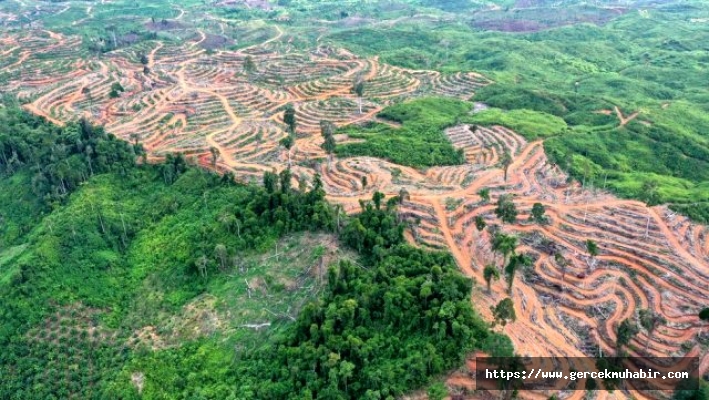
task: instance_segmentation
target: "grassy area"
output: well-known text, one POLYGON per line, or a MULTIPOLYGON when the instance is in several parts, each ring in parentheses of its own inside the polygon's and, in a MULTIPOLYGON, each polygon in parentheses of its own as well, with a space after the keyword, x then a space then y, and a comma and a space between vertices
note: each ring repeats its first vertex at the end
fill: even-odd
MULTIPOLYGON (((706 147, 698 143, 690 137, 679 134, 672 134, 659 127, 648 127, 639 123, 632 123, 625 127, 594 132, 580 132, 568 133, 545 141, 545 148, 550 158, 568 170, 577 180, 585 180, 598 187, 607 186, 623 197, 640 199, 651 204, 668 203, 679 206, 705 202, 709 201, 706 170, 709 166, 709 155, 706 147)), ((706 221, 706 216, 695 212, 693 218, 706 221)))
POLYGON ((18 246, 11 247, 1 252, 0 253, 0 286, 3 285, 9 284, 12 277, 14 275, 18 272, 17 268, 14 262, 17 258, 25 249, 27 245, 20 245, 18 246))
POLYGON ((396 128, 383 123, 372 123, 365 126, 351 126, 341 129, 338 133, 345 133, 351 138, 364 140, 364 142, 339 145, 336 151, 339 156, 367 155, 387 159, 397 164, 419 167, 460 164, 465 161, 462 153, 454 149, 443 130, 457 122, 472 109, 472 103, 444 98, 426 98, 413 100, 384 109, 378 116, 402 125, 396 128))
POLYGON ((566 122, 562 119, 553 115, 531 110, 521 109, 506 111, 499 109, 493 108, 482 111, 464 119, 465 122, 482 125, 502 125, 514 130, 529 140, 534 140, 549 137, 563 133, 567 128, 566 122))

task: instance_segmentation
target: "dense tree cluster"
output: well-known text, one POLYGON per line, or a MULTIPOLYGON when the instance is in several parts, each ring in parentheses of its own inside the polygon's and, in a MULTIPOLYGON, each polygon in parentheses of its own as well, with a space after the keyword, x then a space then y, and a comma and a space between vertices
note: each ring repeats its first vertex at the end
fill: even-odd
POLYGON ((141 148, 116 139, 113 135, 106 133, 103 128, 93 126, 84 120, 69 125, 63 128, 48 124, 41 118, 12 108, 0 109, 0 173, 8 175, 24 167, 32 173, 32 187, 36 196, 45 200, 49 205, 62 200, 92 175, 109 172, 117 172, 123 174, 133 165, 136 154, 141 152, 141 148))
POLYGON ((276 347, 254 354, 252 361, 259 372, 254 378, 254 397, 261 398, 381 399, 398 397, 411 388, 419 387, 427 382, 430 376, 441 373, 459 364, 467 351, 480 346, 491 335, 486 326, 472 311, 469 300, 471 282, 457 273, 453 260, 446 254, 428 252, 405 246, 396 246, 376 266, 366 267, 350 262, 343 262, 329 271, 328 290, 321 303, 311 305, 302 312, 292 333, 276 347))
POLYGON ((362 212, 351 220, 342 234, 343 241, 365 256, 381 258, 385 254, 386 250, 396 244, 400 243, 403 239, 403 225, 398 222, 396 216, 392 213, 390 209, 394 204, 396 200, 389 201, 385 209, 382 208, 383 195, 379 192, 375 192, 372 202, 361 202, 362 212))

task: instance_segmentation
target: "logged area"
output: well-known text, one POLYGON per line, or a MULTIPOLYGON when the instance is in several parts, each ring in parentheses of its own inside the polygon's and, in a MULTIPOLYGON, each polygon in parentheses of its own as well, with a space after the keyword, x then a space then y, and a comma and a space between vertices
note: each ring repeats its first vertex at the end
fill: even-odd
MULTIPOLYGON (((607 355, 699 357, 701 374, 709 370, 709 227, 709 90, 706 86, 709 57, 709 7, 700 2, 624 2, 413 0, 353 2, 298 0, 197 2, 192 0, 146 2, 9 0, 0 2, 0 378, 0 398, 231 399, 302 399, 491 398, 499 394, 474 390, 475 355, 570 357, 607 355)), ((645 398, 630 388, 612 391, 504 394, 529 398, 645 398)), ((703 385, 694 398, 704 400, 709 390, 703 385)))

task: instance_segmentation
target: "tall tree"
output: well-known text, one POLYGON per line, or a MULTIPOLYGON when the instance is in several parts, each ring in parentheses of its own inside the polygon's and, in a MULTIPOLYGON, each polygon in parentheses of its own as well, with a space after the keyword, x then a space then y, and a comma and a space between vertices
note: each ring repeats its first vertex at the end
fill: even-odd
POLYGON ((546 210, 543 204, 537 202, 533 204, 529 218, 530 221, 533 221, 538 224, 545 224, 547 221, 546 215, 545 217, 546 210))
POLYGON ((489 203, 490 199, 490 189, 488 188, 483 188, 478 191, 478 195, 480 196, 483 203, 484 204, 485 204, 489 203))
POLYGON ((513 302, 511 298, 507 298, 502 300, 495 306, 490 308, 492 312, 494 320, 493 326, 500 324, 504 328, 508 322, 514 322, 516 319, 516 315, 513 302))
POLYGON ((378 191, 377 191, 373 194, 373 198, 372 199, 374 203, 377 210, 380 210, 381 208, 381 203, 385 196, 384 194, 378 191))
POLYGON ((323 137, 324 141, 321 147, 324 149, 328 156, 328 168, 331 162, 332 156, 336 148, 336 142, 334 138, 334 133, 336 129, 335 125, 329 121, 324 120, 320 122, 321 134, 323 137))
POLYGON ((207 276, 207 268, 209 261, 206 256, 205 257, 204 255, 197 259, 195 264, 202 278, 206 278, 207 276))
POLYGON ((707 308, 704 308, 698 313, 698 317, 703 321, 709 321, 709 307, 705 307, 707 308))
POLYGON ((508 172, 508 170, 513 160, 511 155, 507 149, 506 148, 501 157, 501 161, 500 161, 504 169, 504 181, 507 182, 508 172))
POLYGON ((90 108, 93 108, 93 99, 92 95, 91 90, 88 86, 86 86, 82 88, 81 93, 89 100, 90 104, 90 108))
POLYGON ((517 218, 518 212, 512 200, 511 195, 507 194, 499 197, 498 199, 497 206, 495 210, 495 214, 505 223, 511 224, 515 223, 517 218))
POLYGON ((650 344, 649 343, 652 338, 655 331, 659 326, 666 324, 666 320, 663 316, 648 309, 641 309, 639 312, 639 320, 642 327, 647 333, 647 340, 645 346, 646 352, 650 344))
POLYGON ((336 130, 336 126, 331 122, 326 120, 322 120, 319 125, 320 125, 321 134, 325 139, 326 137, 334 135, 334 134, 336 130))
POLYGON ((491 280, 500 280, 500 273, 498 269, 494 264, 489 264, 485 266, 483 271, 483 275, 486 282, 488 294, 491 292, 491 280))
POLYGON ((353 89, 352 87, 353 92, 357 94, 358 98, 359 110, 359 114, 362 114, 362 98, 364 93, 365 87, 364 81, 362 79, 358 79, 353 85, 353 89))
POLYGON ((215 247, 215 255, 219 261, 220 263, 220 268, 223 272, 224 271, 226 270, 226 266, 228 255, 227 249, 226 249, 225 245, 221 244, 217 244, 215 247))
POLYGON ((508 256, 514 252, 517 246, 517 238, 516 236, 499 233, 495 233, 491 238, 492 242, 492 250, 497 253, 501 254, 503 257, 503 266, 507 261, 508 256))
POLYGON ((408 191, 403 187, 402 187, 399 192, 398 198, 399 202, 400 205, 404 203, 406 201, 410 200, 410 196, 408 191))
MULTIPOLYGON (((565 277, 567 270, 568 265, 568 261, 563 255, 561 252, 556 252, 554 255, 555 261, 557 265, 561 270, 562 274, 562 284, 565 282, 565 277)), ((562 290, 563 290, 563 286, 562 285, 562 290)))
POLYGON ((337 231, 339 232, 341 228, 341 224, 340 224, 342 216, 344 214, 342 205, 338 204, 337 203, 334 207, 334 212, 335 214, 337 231))
POLYGON ((285 109, 283 119, 284 123, 288 126, 288 129, 291 134, 295 134, 296 125, 297 125, 296 117, 296 113, 294 107, 290 104, 288 104, 285 109))
POLYGON ((325 139, 322 146, 328 156, 328 167, 330 164, 332 159, 332 155, 334 154, 336 147, 336 142, 333 136, 329 136, 325 138, 325 139))
POLYGON ((292 135, 290 134, 284 138, 280 140, 279 144, 285 148, 287 152, 288 160, 288 168, 292 167, 291 166, 291 154, 290 150, 294 144, 294 140, 292 135))
POLYGON ((594 259, 595 261, 595 257, 599 254, 599 251, 598 246, 596 242, 590 239, 586 240, 586 245, 587 251, 593 262, 594 259))
POLYGON ((277 188, 278 183, 278 179, 277 175, 273 172, 265 172, 263 178, 263 182, 265 190, 266 188, 267 193, 271 194, 275 192, 277 188))
POLYGON ((212 167, 215 168, 218 160, 219 154, 219 150, 215 147, 211 146, 209 149, 211 155, 211 159, 212 167))
POLYGON ((487 225, 483 217, 478 215, 478 216, 475 217, 475 223, 476 229, 480 232, 484 230, 487 225))
POLYGON ((281 192, 285 194, 289 193, 291 189, 292 179, 292 175, 290 169, 284 169, 284 170, 280 172, 279 176, 278 176, 280 184, 281 192))
POLYGON ((137 133, 132 133, 129 135, 129 139, 132 141, 134 146, 138 146, 140 137, 137 133))
POLYGON ((245 58, 243 67, 245 72, 249 73, 250 74, 256 71, 257 68, 252 56, 251 57, 250 55, 245 58))
POLYGON ((623 348, 629 344, 632 339, 639 331, 638 327, 633 322, 628 319, 624 319, 618 326, 616 330, 616 347, 617 357, 621 357, 623 348))
POLYGON ((518 270, 523 267, 527 267, 532 265, 532 259, 528 256, 524 254, 516 254, 511 257, 505 268, 508 286, 508 292, 512 295, 512 289, 515 277, 518 270))

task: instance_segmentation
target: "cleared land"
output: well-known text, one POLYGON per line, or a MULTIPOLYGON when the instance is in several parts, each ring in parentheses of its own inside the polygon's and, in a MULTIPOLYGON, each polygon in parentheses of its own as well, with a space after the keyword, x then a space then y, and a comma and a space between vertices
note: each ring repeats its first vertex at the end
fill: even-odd
MULTIPOLYGON (((498 196, 511 193, 520 212, 518 223, 501 226, 503 232, 519 236, 520 250, 532 256, 534 265, 520 274, 511 291, 518 319, 505 329, 520 354, 531 356, 581 356, 602 349, 605 354, 614 352, 616 324, 643 309, 653 310, 668 321, 649 338, 641 332, 628 347, 631 354, 702 356, 703 371, 709 366, 709 357, 701 346, 703 325, 696 312, 709 302, 709 230, 662 206, 650 207, 637 201, 619 199, 604 191, 569 182, 565 173, 548 161, 541 141, 529 142, 507 127, 457 125, 444 130, 455 148, 462 150, 466 161, 461 165, 415 169, 372 157, 329 158, 321 147, 320 121, 326 120, 342 126, 375 120, 384 107, 415 97, 439 95, 466 99, 492 80, 473 72, 444 73, 396 67, 382 62, 376 57, 360 57, 344 49, 322 46, 304 52, 293 46, 294 38, 277 25, 257 43, 237 50, 207 50, 202 46, 209 36, 203 31, 183 43, 146 41, 92 58, 80 50, 81 38, 46 30, 0 33, 0 53, 9 56, 0 67, 4 80, 2 90, 18 94, 28 110, 60 124, 83 116, 105 125, 107 130, 127 140, 143 143, 153 161, 173 152, 182 152, 204 167, 234 173, 238 181, 258 180, 265 171, 286 169, 290 158, 295 182, 308 186, 319 172, 330 200, 342 205, 349 214, 360 211, 359 200, 370 199, 376 190, 390 196, 409 193, 398 212, 410 223, 409 239, 419 245, 450 249, 462 271, 483 283, 483 267, 498 258, 491 250, 489 232, 475 230, 475 217, 480 216, 489 224, 499 223, 493 212, 498 196), (289 103, 296 109, 298 138, 289 153, 278 142, 287 136, 282 110, 289 103), (546 207, 549 224, 539 225, 526 221, 532 205, 538 202, 546 207), (358 97, 350 89, 357 78, 367 81, 360 114, 358 97), (506 181, 500 163, 505 151, 513 157, 506 181), (586 252, 585 241, 591 239, 599 245, 599 255, 592 257, 586 252), (553 253, 561 253, 570 262, 564 271, 554 260, 553 253), (486 187, 492 191, 490 203, 483 202, 477 192, 486 187), (117 81, 124 89, 117 97, 108 95, 117 81)), ((472 302, 489 319, 489 307, 508 296, 504 283, 497 282, 490 294, 478 289, 472 302)), ((621 127, 638 117, 638 112, 625 114, 617 107, 604 113, 617 115, 621 127)), ((465 380, 457 379, 450 383, 465 385, 465 380)), ((352 139, 337 137, 342 144, 352 139)))

